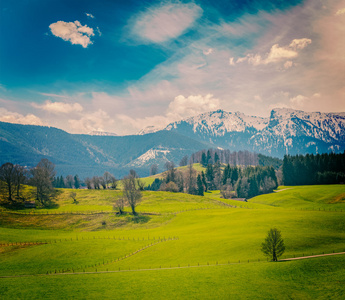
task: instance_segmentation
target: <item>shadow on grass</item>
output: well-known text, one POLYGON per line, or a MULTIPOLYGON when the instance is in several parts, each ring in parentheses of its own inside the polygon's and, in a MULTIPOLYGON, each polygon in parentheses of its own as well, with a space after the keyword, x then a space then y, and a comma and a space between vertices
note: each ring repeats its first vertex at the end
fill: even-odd
POLYGON ((146 215, 137 214, 139 215, 137 215, 133 215, 135 216, 131 215, 126 217, 126 218, 128 222, 132 222, 136 224, 143 224, 149 222, 149 220, 152 218, 146 215))

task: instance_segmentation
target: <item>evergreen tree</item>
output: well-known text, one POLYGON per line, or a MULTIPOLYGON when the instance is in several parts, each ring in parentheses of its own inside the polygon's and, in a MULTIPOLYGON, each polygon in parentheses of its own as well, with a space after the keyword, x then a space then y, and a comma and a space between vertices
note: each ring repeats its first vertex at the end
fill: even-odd
POLYGON ((201 176, 202 175, 198 174, 197 179, 197 194, 201 196, 204 196, 204 187, 201 176))
POLYGON ((79 189, 80 187, 80 180, 77 174, 76 176, 75 174, 74 179, 74 185, 75 189, 79 189))
POLYGON ((214 173, 212 164, 208 164, 206 170, 206 174, 205 174, 207 182, 208 188, 209 189, 213 189, 214 187, 214 173))
POLYGON ((214 158, 214 162, 215 164, 219 162, 219 156, 217 152, 215 152, 214 158))
POLYGON ((201 176, 202 182, 204 186, 205 192, 207 192, 208 188, 208 186, 206 180, 204 171, 202 171, 201 176))
POLYGON ((207 151, 206 161, 206 165, 212 164, 212 160, 210 150, 207 151))
POLYGON ((205 167, 207 166, 207 160, 205 152, 202 152, 201 161, 202 166, 205 167))

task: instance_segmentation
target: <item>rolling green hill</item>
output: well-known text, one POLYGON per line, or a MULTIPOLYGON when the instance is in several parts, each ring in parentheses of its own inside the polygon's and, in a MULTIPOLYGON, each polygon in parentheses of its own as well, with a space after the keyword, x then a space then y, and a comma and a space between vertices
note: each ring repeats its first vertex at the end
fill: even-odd
POLYGON ((122 193, 118 191, 102 190, 77 190, 78 205, 73 204, 67 189, 62 191, 57 200, 58 207, 46 211, 30 209, 19 211, 2 210, 0 221, 0 291, 4 299, 22 298, 29 299, 45 298, 52 299, 70 298, 79 299, 109 298, 128 299, 226 299, 230 298, 243 299, 253 298, 264 299, 340 299, 345 291, 344 285, 345 275, 342 267, 345 261, 345 255, 332 256, 295 261, 271 263, 262 254, 260 247, 269 229, 275 226, 281 230, 286 246, 284 258, 326 253, 341 252, 345 251, 345 222, 344 185, 281 188, 279 192, 253 198, 246 202, 220 199, 219 192, 206 193, 205 197, 165 192, 144 192, 142 202, 138 207, 139 217, 134 217, 130 214, 116 216, 112 210, 112 204, 122 193))
POLYGON ((78 174, 81 178, 102 175, 106 170, 118 177, 126 175, 131 168, 135 168, 141 176, 147 176, 151 163, 158 163, 162 171, 166 161, 174 161, 178 163, 183 156, 191 154, 201 149, 208 148, 209 144, 200 142, 173 132, 163 131, 145 135, 121 136, 98 136, 70 134, 57 128, 40 126, 13 124, 0 122, 0 165, 9 162, 34 168, 42 158, 47 158, 55 164, 58 175, 78 174))

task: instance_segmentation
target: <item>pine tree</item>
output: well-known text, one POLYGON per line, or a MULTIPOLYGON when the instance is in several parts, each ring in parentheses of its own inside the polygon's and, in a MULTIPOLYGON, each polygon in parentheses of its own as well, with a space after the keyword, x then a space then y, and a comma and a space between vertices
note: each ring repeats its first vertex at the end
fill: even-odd
POLYGON ((202 178, 201 178, 200 174, 198 174, 197 179, 197 194, 201 196, 204 196, 204 187, 202 182, 202 178))
POLYGON ((79 189, 80 187, 80 180, 77 174, 76 176, 75 174, 74 179, 74 185, 75 189, 79 189))
POLYGON ((206 167, 207 165, 207 160, 205 152, 202 152, 201 161, 202 166, 206 167))

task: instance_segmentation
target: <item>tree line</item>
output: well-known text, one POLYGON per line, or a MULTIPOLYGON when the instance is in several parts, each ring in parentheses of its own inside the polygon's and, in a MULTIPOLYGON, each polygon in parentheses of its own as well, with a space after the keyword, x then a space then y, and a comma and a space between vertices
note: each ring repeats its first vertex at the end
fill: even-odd
POLYGON ((284 185, 302 185, 325 184, 334 184, 345 183, 345 152, 341 154, 329 153, 331 154, 319 154, 315 155, 311 154, 303 155, 297 155, 293 156, 289 155, 284 156, 282 169, 284 185))
POLYGON ((190 194, 199 195, 203 196, 208 190, 220 190, 224 198, 230 198, 234 197, 245 198, 250 198, 255 196, 273 191, 278 185, 276 174, 274 168, 270 166, 246 166, 234 166, 221 164, 218 159, 214 164, 209 163, 206 167, 205 171, 197 172, 190 163, 188 167, 182 171, 177 169, 172 161, 165 164, 166 170, 163 179, 156 178, 153 183, 145 188, 148 190, 178 192, 184 192, 190 194))
MULTIPOLYGON (((57 191, 56 188, 67 188, 78 189, 85 185, 89 189, 109 189, 107 188, 117 189, 118 181, 113 175, 106 171, 103 176, 94 176, 91 178, 86 178, 84 181, 80 180, 78 175, 68 175, 64 178, 62 175, 56 177, 55 165, 47 159, 43 159, 33 168, 29 169, 18 164, 13 164, 9 162, 4 164, 0 168, 0 205, 19 207, 24 205, 25 201, 33 199, 41 206, 46 207, 52 205, 52 200, 56 195, 57 191), (34 189, 24 189, 24 185, 28 185, 34 187, 34 189)), ((136 172, 134 170, 130 170, 132 174, 136 172)), ((76 203, 76 199, 71 196, 76 203)))
POLYGON ((55 174, 55 165, 47 159, 42 159, 35 168, 28 169, 17 164, 15 165, 9 162, 4 164, 0 167, 0 201, 2 205, 17 206, 22 206, 27 197, 33 199, 34 198, 41 206, 49 206, 53 197, 55 196, 56 191, 53 186, 53 182, 55 174), (30 185, 36 188, 30 191, 30 195, 24 195, 24 184, 30 185))

